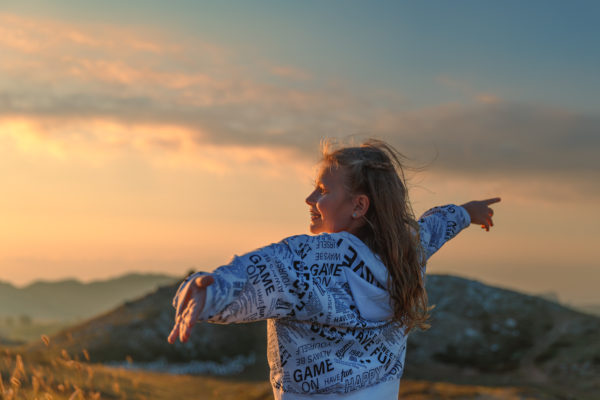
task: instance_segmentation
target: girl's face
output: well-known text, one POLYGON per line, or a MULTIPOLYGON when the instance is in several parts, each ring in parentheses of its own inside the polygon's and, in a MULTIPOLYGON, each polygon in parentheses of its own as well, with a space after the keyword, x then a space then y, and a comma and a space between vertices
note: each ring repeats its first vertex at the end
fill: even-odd
POLYGON ((313 234, 326 233, 331 233, 343 231, 354 233, 356 222, 356 217, 353 217, 355 206, 352 195, 348 191, 345 186, 346 175, 343 168, 330 168, 326 165, 323 165, 320 172, 317 177, 315 190, 304 200, 310 207, 311 221, 310 230, 313 234))

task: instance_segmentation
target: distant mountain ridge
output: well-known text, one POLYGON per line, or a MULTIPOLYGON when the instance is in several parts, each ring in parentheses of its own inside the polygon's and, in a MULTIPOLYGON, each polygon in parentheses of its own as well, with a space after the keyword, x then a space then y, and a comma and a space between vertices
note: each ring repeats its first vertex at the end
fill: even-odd
POLYGON ((38 281, 24 287, 19 288, 5 282, 0 282, 0 317, 12 317, 27 316, 34 319, 53 320, 63 320, 86 319, 107 311, 121 304, 125 301, 134 299, 156 289, 160 286, 172 284, 182 278, 163 274, 152 274, 132 273, 115 278, 84 283, 74 279, 70 279, 58 281, 38 281))

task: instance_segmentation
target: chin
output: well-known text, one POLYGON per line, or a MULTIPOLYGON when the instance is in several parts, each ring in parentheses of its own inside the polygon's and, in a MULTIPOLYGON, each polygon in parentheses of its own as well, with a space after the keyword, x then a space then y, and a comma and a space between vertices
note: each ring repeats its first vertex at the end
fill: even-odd
POLYGON ((313 234, 319 234, 323 232, 323 230, 321 226, 313 225, 311 224, 309 228, 310 232, 313 234))

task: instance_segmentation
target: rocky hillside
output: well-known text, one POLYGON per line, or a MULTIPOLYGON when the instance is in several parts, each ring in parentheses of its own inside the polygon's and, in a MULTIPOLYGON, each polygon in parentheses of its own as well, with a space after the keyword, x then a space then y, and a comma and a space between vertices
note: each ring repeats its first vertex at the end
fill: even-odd
MULTIPOLYGON (((496 385, 500 384, 517 383, 570 388, 574 385, 584 391, 600 391, 600 318, 574 311, 547 300, 485 285, 478 282, 451 276, 430 275, 427 282, 430 303, 435 305, 432 315, 432 328, 425 332, 411 333, 405 374, 410 378, 496 385)), ((222 372, 238 372, 245 367, 252 366, 251 371, 259 377, 267 377, 265 357, 266 337, 264 323, 225 326, 206 324, 198 324, 188 344, 170 345, 165 341, 172 325, 174 313, 170 303, 177 286, 167 286, 136 301, 129 302, 110 312, 52 337, 50 342, 57 348, 66 348, 72 355, 87 349, 93 361, 101 362, 131 360, 135 362, 154 362, 146 366, 165 367, 167 361, 183 372, 205 372, 208 365, 222 372)), ((39 342, 30 349, 43 349, 44 345, 39 342)))
POLYGON ((453 381, 472 382, 475 376, 480 382, 501 383, 531 383, 543 386, 576 387, 586 392, 600 392, 600 318, 572 310, 553 302, 536 297, 488 286, 478 282, 451 276, 433 275, 428 277, 427 284, 430 303, 435 305, 432 315, 432 328, 425 332, 416 332, 410 336, 406 372, 409 377, 433 380, 444 380, 451 376, 453 381))

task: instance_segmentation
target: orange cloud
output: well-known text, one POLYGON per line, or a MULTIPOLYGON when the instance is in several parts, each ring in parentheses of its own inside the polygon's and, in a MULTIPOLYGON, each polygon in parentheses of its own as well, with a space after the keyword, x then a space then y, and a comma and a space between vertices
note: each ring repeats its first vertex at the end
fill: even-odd
POLYGON ((491 94, 481 93, 483 94, 479 94, 476 96, 476 100, 481 103, 488 104, 495 104, 500 102, 501 100, 497 95, 491 94))
POLYGON ((311 78, 311 74, 306 71, 297 68, 286 66, 275 66, 271 68, 271 72, 275 75, 296 80, 300 80, 302 81, 307 80, 311 78))
MULTIPOLYGON (((97 51, 121 52, 134 50, 139 52, 158 53, 174 53, 180 48, 174 45, 168 45, 157 40, 151 41, 141 37, 140 33, 115 25, 78 25, 74 23, 41 18, 22 17, 12 14, 0 13, 0 44, 9 48, 28 53, 49 54, 72 51, 78 48, 93 48, 97 51)), ((216 50, 216 45, 206 47, 212 50, 216 50)), ((144 36, 149 35, 146 31, 144 36)))
POLYGON ((221 175, 230 174, 240 169, 251 169, 262 175, 279 176, 280 166, 284 164, 295 169, 298 175, 305 175, 309 173, 311 166, 298 152, 287 147, 274 147, 231 145, 216 145, 209 142, 202 142, 199 133, 180 126, 172 125, 126 124, 109 120, 95 119, 91 120, 67 121, 58 119, 2 118, 0 122, 0 137, 5 143, 5 151, 17 151, 28 157, 37 159, 43 157, 63 163, 83 164, 99 167, 107 166, 119 158, 131 156, 142 156, 149 164, 158 169, 184 169, 221 175))
POLYGON ((463 95, 476 102, 486 104, 493 104, 501 102, 503 100, 497 94, 489 93, 481 93, 479 90, 475 89, 471 83, 455 79, 444 75, 436 77, 436 81, 446 87, 453 89, 457 91, 463 95))

